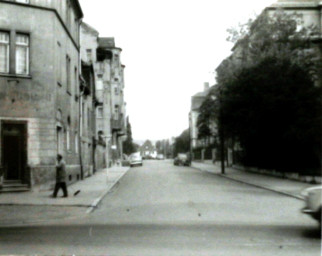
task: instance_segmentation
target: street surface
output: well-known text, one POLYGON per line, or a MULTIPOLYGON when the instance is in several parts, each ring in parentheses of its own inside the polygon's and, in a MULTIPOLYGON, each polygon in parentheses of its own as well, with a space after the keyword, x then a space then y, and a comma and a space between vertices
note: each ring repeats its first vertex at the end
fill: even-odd
POLYGON ((187 167, 173 166, 172 161, 147 160, 142 167, 134 167, 122 178, 120 182, 103 200, 97 209, 86 217, 73 220, 61 220, 54 224, 37 224, 24 227, 5 227, 0 229, 0 254, 31 254, 120 255, 217 255, 288 255, 293 256, 300 255, 321 256, 321 243, 320 232, 317 222, 299 212, 303 205, 302 201, 258 188, 235 182, 213 174, 187 167))

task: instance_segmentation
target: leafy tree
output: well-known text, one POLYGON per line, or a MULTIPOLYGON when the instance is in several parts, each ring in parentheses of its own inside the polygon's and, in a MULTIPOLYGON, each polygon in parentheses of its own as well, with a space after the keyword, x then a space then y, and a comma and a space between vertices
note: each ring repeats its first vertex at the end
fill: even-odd
POLYGON ((318 86, 321 78, 321 55, 314 46, 311 39, 318 34, 316 28, 310 27, 298 29, 297 22, 302 19, 299 14, 287 15, 281 10, 270 16, 265 12, 254 21, 250 21, 239 29, 230 29, 230 40, 235 42, 234 53, 223 61, 217 69, 217 89, 215 93, 219 103, 217 109, 214 104, 213 112, 217 114, 217 122, 219 130, 224 130, 226 139, 237 138, 243 148, 244 156, 243 160, 245 164, 257 165, 258 167, 275 168, 285 171, 290 168, 294 170, 314 169, 320 165, 321 151, 321 125, 320 121, 321 117, 321 90, 318 86))
POLYGON ((320 135, 321 129, 321 88, 315 86, 310 76, 303 68, 287 59, 281 60, 270 57, 263 60, 255 66, 243 69, 235 80, 227 84, 223 90, 222 101, 223 120, 221 124, 224 128, 227 135, 236 137, 244 150, 244 163, 265 168, 276 168, 283 171, 311 169, 318 168, 320 164, 321 147, 321 139, 320 135))
POLYGON ((131 127, 131 125, 129 121, 129 117, 128 116, 126 121, 127 123, 127 132, 126 130, 127 137, 125 141, 123 143, 123 151, 124 153, 129 155, 130 154, 136 152, 138 148, 133 142, 131 127))
POLYGON ((182 153, 189 152, 190 148, 190 138, 189 129, 185 129, 181 134, 181 135, 175 138, 174 147, 174 154, 177 155, 178 153, 182 153))

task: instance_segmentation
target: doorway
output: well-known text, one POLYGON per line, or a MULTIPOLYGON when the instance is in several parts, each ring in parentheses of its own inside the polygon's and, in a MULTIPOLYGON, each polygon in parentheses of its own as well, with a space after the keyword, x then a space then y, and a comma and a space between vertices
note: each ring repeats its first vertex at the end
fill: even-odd
POLYGON ((2 132, 1 136, 2 140, 2 164, 4 171, 4 180, 23 181, 25 177, 27 162, 26 124, 27 123, 2 122, 2 132))

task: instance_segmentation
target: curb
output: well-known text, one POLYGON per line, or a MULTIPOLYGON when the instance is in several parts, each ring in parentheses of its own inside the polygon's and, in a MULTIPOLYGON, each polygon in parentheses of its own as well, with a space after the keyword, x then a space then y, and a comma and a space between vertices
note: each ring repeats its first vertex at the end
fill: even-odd
POLYGON ((99 204, 103 199, 115 186, 115 185, 119 183, 119 182, 129 170, 131 168, 128 168, 118 179, 114 181, 110 187, 105 191, 97 198, 93 201, 93 202, 88 208, 86 212, 86 214, 90 214, 91 213, 97 208, 99 204))
POLYGON ((282 191, 281 191, 264 186, 251 183, 241 180, 234 178, 229 177, 223 174, 220 174, 203 169, 201 169, 197 167, 191 167, 198 170, 207 172, 213 174, 217 175, 217 176, 221 177, 237 182, 248 185, 253 186, 258 188, 267 190, 273 192, 290 197, 300 200, 304 201, 304 197, 295 195, 282 191))
POLYGON ((304 197, 295 195, 282 191, 281 191, 264 186, 251 183, 247 182, 237 179, 226 176, 222 174, 215 174, 217 175, 224 178, 237 182, 248 185, 263 189, 280 194, 294 198, 300 200, 304 200, 304 197))

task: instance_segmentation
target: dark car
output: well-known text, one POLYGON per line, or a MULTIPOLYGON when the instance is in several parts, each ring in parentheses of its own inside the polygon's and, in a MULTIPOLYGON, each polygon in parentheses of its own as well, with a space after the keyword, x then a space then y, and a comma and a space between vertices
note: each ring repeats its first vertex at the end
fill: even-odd
POLYGON ((175 159, 174 160, 174 165, 185 166, 189 166, 191 165, 191 161, 189 155, 184 153, 179 153, 175 159))

